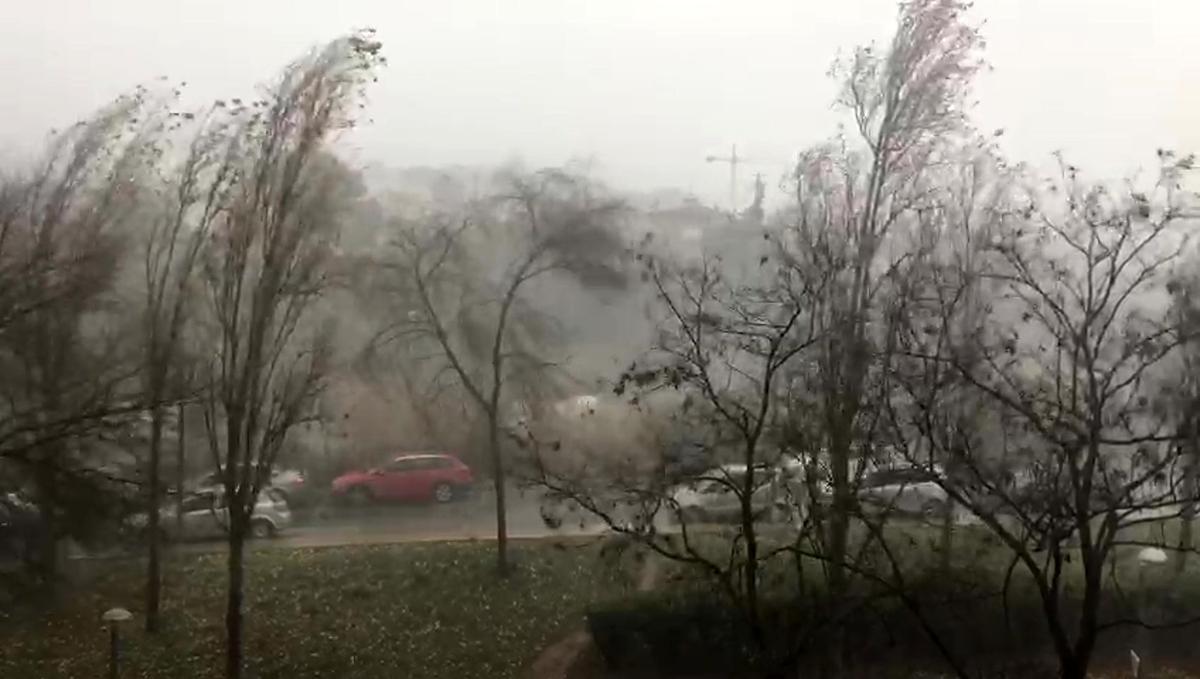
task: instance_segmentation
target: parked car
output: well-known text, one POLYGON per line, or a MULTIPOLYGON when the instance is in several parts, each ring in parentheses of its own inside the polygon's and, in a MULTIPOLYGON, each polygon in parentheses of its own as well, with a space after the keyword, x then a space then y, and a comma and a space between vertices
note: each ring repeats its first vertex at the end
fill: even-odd
POLYGON ((702 441, 683 440, 668 448, 664 455, 664 471, 669 479, 678 479, 701 474, 710 469, 714 463, 711 453, 702 441))
POLYGON ((455 456, 444 453, 400 455, 384 466, 365 471, 351 471, 333 479, 331 490, 334 497, 351 501, 357 504, 368 504, 375 501, 435 501, 441 503, 449 502, 469 492, 474 480, 472 470, 455 456))
MULTIPOLYGON (((160 512, 160 528, 165 538, 173 540, 195 540, 214 539, 224 536, 228 530, 229 513, 226 505, 224 492, 219 489, 206 489, 191 494, 184 498, 182 504, 182 521, 177 521, 177 512, 174 503, 166 504, 160 512)), ((281 492, 273 488, 266 488, 260 493, 250 520, 249 537, 254 538, 270 538, 291 527, 292 517, 286 499, 281 492)), ((144 530, 148 522, 148 514, 143 513, 132 516, 129 525, 138 530, 144 530)))
POLYGON ((923 469, 915 466, 877 469, 866 474, 857 494, 860 502, 867 510, 886 511, 909 515, 936 516, 944 511, 949 497, 937 479, 941 472, 940 468, 923 469))
POLYGON ((11 492, 0 495, 0 566, 10 562, 15 563, 25 562, 33 559, 43 542, 47 537, 38 509, 29 500, 18 493, 11 492))
MULTIPOLYGON (((778 471, 782 478, 781 489, 787 492, 788 500, 807 513, 813 503, 824 506, 831 504, 833 495, 832 474, 827 458, 819 455, 805 457, 785 455, 777 465, 778 471)), ((850 458, 848 466, 848 475, 852 487, 857 486, 860 476, 865 472, 861 458, 850 458)))
MULTIPOLYGON (((290 506, 295 506, 306 501, 309 495, 308 488, 303 472, 291 469, 272 468, 271 476, 267 486, 279 492, 290 506)), ((207 490, 214 490, 223 488, 223 484, 218 473, 214 471, 200 477, 185 485, 190 490, 197 492, 207 490)))
MULTIPOLYGON (((690 480, 675 486, 670 495, 677 510, 673 510, 670 518, 690 522, 728 522, 741 520, 741 502, 733 487, 741 488, 746 482, 746 464, 728 464, 712 468, 690 480)), ((754 487, 751 493, 751 505, 757 519, 783 520, 791 513, 795 505, 789 501, 788 493, 793 491, 792 484, 799 480, 791 467, 779 468, 766 465, 755 466, 756 473, 754 487)))

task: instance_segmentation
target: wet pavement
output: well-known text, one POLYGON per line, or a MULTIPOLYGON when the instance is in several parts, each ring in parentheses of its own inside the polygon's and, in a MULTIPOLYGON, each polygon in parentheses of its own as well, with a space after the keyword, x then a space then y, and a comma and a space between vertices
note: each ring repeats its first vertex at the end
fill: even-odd
MULTIPOLYGON (((294 524, 272 539, 252 542, 252 548, 301 548, 345 545, 464 540, 490 540, 496 538, 495 497, 493 489, 483 487, 468 497, 443 504, 379 504, 361 508, 336 505, 326 505, 294 510, 294 524)), ((508 536, 513 539, 528 539, 598 535, 608 532, 599 520, 586 519, 576 512, 551 528, 542 517, 544 502, 538 491, 513 488, 509 489, 506 498, 508 536)), ((181 552, 223 551, 225 543, 218 541, 176 543, 169 548, 181 552)))
MULTIPOLYGON (((323 507, 308 511, 298 511, 296 524, 271 542, 279 546, 290 547, 448 540, 494 539, 496 535, 495 503, 494 494, 490 489, 482 489, 469 497, 444 504, 378 505, 365 508, 337 507, 323 507)), ((509 490, 506 500, 508 535, 514 538, 536 538, 601 534, 606 531, 600 522, 592 520, 568 519, 552 529, 542 517, 543 500, 537 491, 520 491, 514 488, 509 490)))

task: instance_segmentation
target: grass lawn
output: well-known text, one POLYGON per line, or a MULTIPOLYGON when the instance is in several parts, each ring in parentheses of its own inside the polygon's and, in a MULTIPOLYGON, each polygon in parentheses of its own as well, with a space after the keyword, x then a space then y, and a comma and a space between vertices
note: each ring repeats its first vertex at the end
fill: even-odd
MULTIPOLYGON (((586 606, 628 592, 631 577, 602 561, 595 546, 572 543, 512 543, 512 556, 519 569, 505 582, 495 577, 493 543, 438 543, 289 550, 264 549, 250 552, 247 576, 247 677, 459 678, 520 676, 543 648, 582 622, 586 606)), ((166 571, 164 630, 154 638, 141 631, 142 563, 116 561, 104 565, 112 569, 84 588, 64 592, 59 603, 33 614, 5 614, 0 619, 0 677, 101 677, 107 658, 107 634, 100 622, 101 612, 117 604, 131 609, 136 616, 124 637, 122 677, 219 677, 223 666, 224 554, 170 558, 166 571)))

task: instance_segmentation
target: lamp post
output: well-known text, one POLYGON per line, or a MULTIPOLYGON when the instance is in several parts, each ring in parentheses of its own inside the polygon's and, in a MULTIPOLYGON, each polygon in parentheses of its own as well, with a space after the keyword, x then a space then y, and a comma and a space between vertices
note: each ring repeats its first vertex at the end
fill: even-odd
POLYGON ((119 671, 119 632, 120 624, 131 619, 132 615, 128 610, 121 608, 111 608, 102 615, 102 620, 108 624, 110 633, 109 679, 117 679, 119 671))

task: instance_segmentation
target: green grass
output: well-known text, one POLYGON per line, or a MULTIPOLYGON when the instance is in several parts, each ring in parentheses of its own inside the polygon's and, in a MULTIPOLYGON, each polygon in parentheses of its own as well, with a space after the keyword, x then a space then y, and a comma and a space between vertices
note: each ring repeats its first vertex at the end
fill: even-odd
MULTIPOLYGON (((521 676, 540 650, 581 623, 586 607, 627 593, 631 578, 601 560, 594 546, 515 543, 511 551, 518 570, 503 582, 494 575, 494 546, 488 543, 454 543, 352 547, 300 550, 258 550, 250 553, 247 575, 247 677, 463 678, 521 676)), ((223 666, 224 556, 215 554, 171 559, 166 574, 164 630, 154 637, 142 633, 140 609, 143 575, 139 562, 109 563, 112 570, 80 591, 67 592, 56 606, 0 621, 0 677, 100 677, 107 659, 107 636, 99 617, 106 608, 121 605, 136 612, 125 636, 122 677, 219 677, 223 666)))

